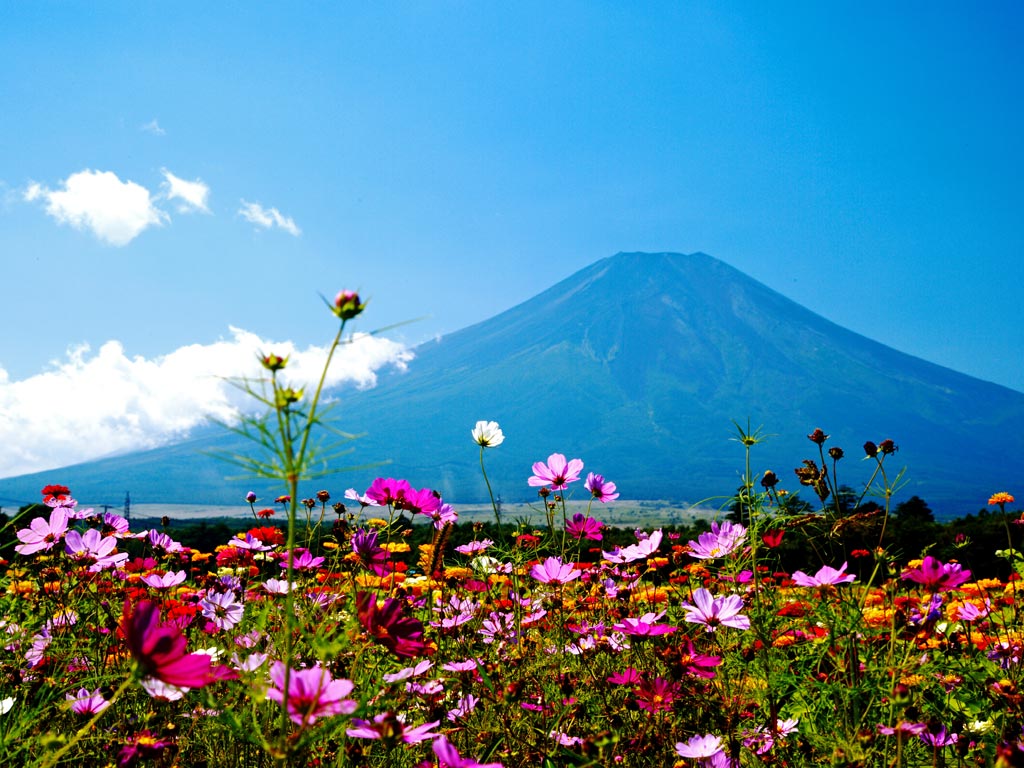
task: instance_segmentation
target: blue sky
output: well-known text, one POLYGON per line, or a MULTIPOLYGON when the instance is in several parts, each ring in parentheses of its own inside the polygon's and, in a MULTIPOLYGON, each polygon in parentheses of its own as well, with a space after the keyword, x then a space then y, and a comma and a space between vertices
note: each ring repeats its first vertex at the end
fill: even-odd
POLYGON ((1024 391, 1023 267, 1022 12, 1017 4, 889 3, 549 3, 237 4, 39 3, 5 6, 0 27, 0 281, 5 332, 0 337, 0 445, 0 476, 159 442, 195 426, 190 413, 221 412, 231 398, 208 388, 221 363, 250 360, 252 347, 275 345, 313 355, 334 330, 318 296, 353 287, 371 299, 365 329, 423 317, 352 357, 350 378, 369 386, 383 365, 408 362, 403 346, 464 327, 517 304, 588 264, 619 251, 705 251, 839 324, 924 359, 1024 391))

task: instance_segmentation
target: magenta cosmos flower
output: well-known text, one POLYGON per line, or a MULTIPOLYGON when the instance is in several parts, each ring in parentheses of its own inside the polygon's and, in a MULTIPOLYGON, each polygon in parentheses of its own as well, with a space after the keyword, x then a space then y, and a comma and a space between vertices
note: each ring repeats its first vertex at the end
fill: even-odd
POLYGON ((103 536, 99 530, 90 528, 83 534, 75 530, 68 531, 65 536, 65 551, 74 560, 82 564, 89 564, 89 572, 97 572, 122 565, 129 557, 128 553, 115 553, 117 539, 112 536, 103 536))
POLYGON ((418 619, 403 615, 402 601, 392 598, 385 598, 383 605, 378 605, 375 594, 371 592, 360 592, 356 594, 357 616, 360 623, 373 640, 389 649, 399 658, 412 658, 424 654, 428 647, 423 640, 424 626, 418 619))
POLYGON ((933 593, 947 591, 955 588, 969 580, 972 573, 968 570, 963 570, 961 565, 957 563, 949 563, 945 564, 931 556, 926 556, 918 568, 909 568, 901 574, 901 578, 920 584, 933 593))
POLYGON ((852 582, 856 580, 855 575, 845 573, 848 562, 844 562, 838 570, 825 565, 812 577, 799 570, 793 573, 792 579, 795 584, 806 587, 820 587, 852 582))
POLYGON ((491 763, 481 763, 473 759, 462 757, 451 743, 442 735, 433 741, 432 748, 441 765, 447 768, 503 768, 502 764, 497 762, 491 763))
POLYGON ((375 716, 372 722, 358 718, 352 721, 354 727, 346 730, 347 736, 354 738, 379 739, 400 739, 406 743, 418 743, 425 740, 438 738, 439 734, 431 732, 433 728, 439 725, 440 721, 434 721, 411 727, 407 727, 404 721, 403 716, 385 712, 375 716))
POLYGON ((177 627, 161 625, 159 605, 144 599, 133 610, 130 601, 126 600, 123 607, 123 613, 120 627, 124 635, 129 649, 138 666, 140 677, 153 677, 165 683, 178 687, 201 688, 217 680, 237 678, 237 673, 225 666, 213 666, 212 659, 209 655, 199 653, 191 654, 186 652, 186 640, 177 627))
POLYGON ((682 606, 686 612, 685 621, 705 625, 707 632, 714 632, 718 626, 726 626, 744 630, 750 628, 750 622, 749 618, 740 614, 744 607, 742 598, 736 595, 714 598, 708 590, 701 588, 694 591, 693 596, 694 604, 683 603, 682 606))
POLYGON ((589 540, 598 541, 603 539, 602 529, 603 525, 600 521, 577 512, 566 525, 566 532, 575 539, 581 539, 585 538, 589 540))
POLYGON ((552 490, 560 490, 566 488, 568 483, 579 480, 579 475, 584 465, 581 459, 573 459, 568 462, 563 454, 554 453, 549 456, 547 463, 538 462, 533 465, 534 475, 528 479, 528 483, 531 487, 550 486, 552 490))
POLYGON ((564 584, 579 578, 583 574, 571 564, 565 564, 558 558, 549 556, 543 564, 538 563, 531 569, 530 574, 533 578, 543 583, 549 583, 564 584))
POLYGON ((603 558, 612 563, 623 564, 645 559, 655 554, 663 538, 662 530, 656 530, 648 538, 640 540, 637 544, 621 548, 617 547, 613 552, 602 551, 603 558))
POLYGON ((270 679, 274 687, 267 689, 266 697, 280 705, 285 699, 285 679, 287 671, 287 705, 289 718, 298 725, 312 725, 318 718, 353 713, 358 706, 356 701, 346 698, 354 686, 350 680, 344 679, 335 680, 328 670, 318 665, 308 669, 287 669, 283 662, 275 662, 270 671, 270 679))
POLYGON ((606 481, 602 475, 593 473, 589 473, 585 482, 585 487, 591 494, 593 498, 602 503, 606 503, 614 500, 618 498, 620 494, 616 492, 616 484, 606 481))

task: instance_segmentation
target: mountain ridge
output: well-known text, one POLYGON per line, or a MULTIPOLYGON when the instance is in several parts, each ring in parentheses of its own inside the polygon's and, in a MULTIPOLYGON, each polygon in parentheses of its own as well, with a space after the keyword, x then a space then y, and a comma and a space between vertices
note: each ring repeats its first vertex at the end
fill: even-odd
MULTIPOLYGON (((477 419, 499 420, 509 439, 486 457, 496 491, 513 501, 529 499, 525 481, 532 463, 556 452, 581 456, 592 469, 617 482, 625 497, 696 501, 714 495, 728 496, 738 486, 744 457, 734 441, 733 419, 780 435, 754 450, 754 469, 774 469, 790 490, 800 490, 790 469, 818 452, 803 436, 821 426, 851 457, 840 465, 840 482, 857 483, 867 466, 858 462, 863 442, 891 437, 902 445, 911 483, 905 491, 925 497, 936 510, 977 511, 989 493, 1019 478, 1024 440, 1024 394, 899 352, 829 321, 708 254, 630 253, 605 257, 505 312, 417 347, 406 371, 382 374, 376 387, 363 392, 338 391, 342 428, 368 436, 356 442, 355 464, 390 456, 394 463, 378 471, 438 489, 445 497, 469 502, 487 497, 469 430, 477 419)), ((44 474, 69 484, 135 478, 139 484, 159 482, 159 495, 188 503, 180 485, 203 487, 207 494, 236 501, 245 491, 242 485, 224 486, 209 458, 199 461, 182 443, 44 474)), ((196 438, 215 446, 246 447, 212 432, 196 438)), ((343 482, 364 488, 374 476, 364 473, 343 482)), ((0 479, 0 497, 15 486, 0 479)))

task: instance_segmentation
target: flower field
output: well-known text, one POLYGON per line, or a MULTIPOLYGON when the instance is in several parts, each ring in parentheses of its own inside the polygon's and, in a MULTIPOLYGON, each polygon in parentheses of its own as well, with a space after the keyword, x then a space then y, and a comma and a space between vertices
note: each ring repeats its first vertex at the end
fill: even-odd
MULTIPOLYGON (((819 429, 808 436, 819 458, 804 461, 793 480, 821 504, 809 512, 772 472, 754 478, 748 469, 730 508, 709 528, 687 534, 669 530, 614 532, 602 524, 600 510, 619 496, 614 483, 559 452, 523 471, 523 485, 538 492, 535 519, 504 521, 466 527, 439 494, 402 479, 380 477, 344 494, 314 491, 307 441, 319 400, 278 381, 288 361, 268 354, 266 391, 244 382, 273 416, 240 427, 270 451, 251 468, 281 479, 288 493, 272 501, 248 497, 253 527, 209 552, 189 548, 161 529, 133 530, 125 518, 80 507, 68 487, 47 485, 40 501, 7 524, 0 597, 0 765, 25 766, 584 766, 805 766, 1024 765, 1019 520, 1011 494, 998 492, 988 500, 1005 524, 1008 578, 977 578, 968 566, 930 553, 888 551, 891 441, 864 445, 883 504, 833 507, 836 452, 819 429), (780 552, 796 539, 818 555, 798 568, 783 568, 780 552), (571 495, 591 500, 586 512, 569 515, 565 504, 571 495)), ((470 432, 486 479, 485 455, 506 439, 497 423, 481 421, 470 432)), ((342 291, 332 306, 341 328, 364 308, 357 295, 342 291)), ((740 430, 748 468, 759 437, 740 430)))

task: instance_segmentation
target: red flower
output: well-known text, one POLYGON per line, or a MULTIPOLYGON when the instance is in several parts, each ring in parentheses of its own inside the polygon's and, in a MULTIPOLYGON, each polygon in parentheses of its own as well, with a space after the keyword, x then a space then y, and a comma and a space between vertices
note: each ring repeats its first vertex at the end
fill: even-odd
POLYGON ((237 678, 237 673, 225 666, 214 667, 212 658, 205 654, 191 654, 186 652, 186 640, 177 627, 161 625, 159 604, 145 600, 140 602, 133 611, 130 601, 125 600, 120 628, 124 635, 129 649, 137 664, 141 677, 152 677, 170 685, 192 688, 200 688, 218 680, 237 678))
POLYGON ((784 529, 780 528, 775 530, 765 532, 761 537, 766 546, 770 548, 778 547, 782 541, 784 533, 784 529))
POLYGON ((67 486, 52 484, 44 487, 41 491, 42 496, 46 499, 53 497, 59 500, 62 500, 70 496, 70 491, 67 486))
POLYGON ((383 606, 378 606, 375 594, 370 592, 359 592, 356 597, 358 621, 375 641, 386 647, 400 658, 411 658, 425 654, 428 648, 423 641, 423 625, 419 620, 402 615, 402 603, 398 600, 386 597, 383 606))

